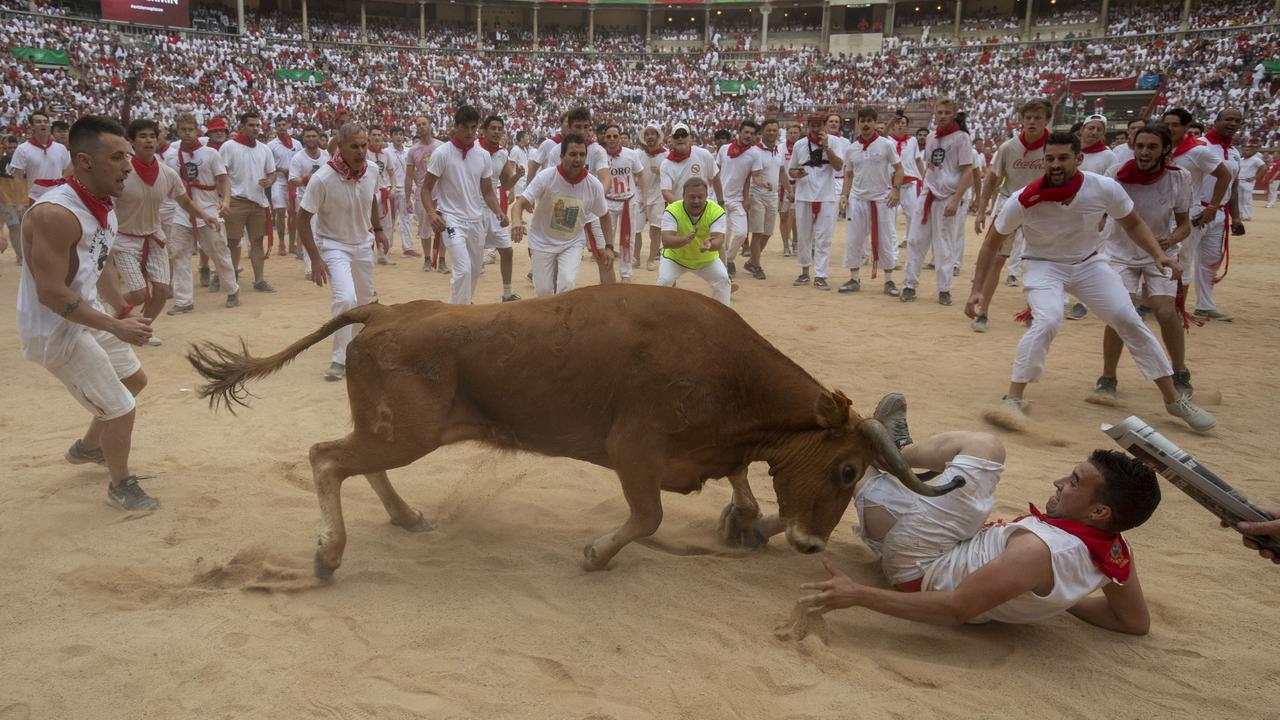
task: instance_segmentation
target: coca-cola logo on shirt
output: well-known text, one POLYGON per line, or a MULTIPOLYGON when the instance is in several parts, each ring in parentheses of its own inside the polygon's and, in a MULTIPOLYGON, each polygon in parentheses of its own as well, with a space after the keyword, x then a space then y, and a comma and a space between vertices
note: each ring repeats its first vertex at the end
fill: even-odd
POLYGON ((1044 164, 1043 158, 1029 159, 1015 159, 1012 164, 1012 169, 1023 170, 1044 170, 1044 164))

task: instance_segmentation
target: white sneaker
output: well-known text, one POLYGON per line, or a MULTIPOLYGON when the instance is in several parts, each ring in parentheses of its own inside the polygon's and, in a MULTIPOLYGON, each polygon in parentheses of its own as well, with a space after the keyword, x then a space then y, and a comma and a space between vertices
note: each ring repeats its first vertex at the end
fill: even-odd
POLYGON ((1021 419, 1025 419, 1027 411, 1030 409, 1030 403, 1020 398, 1006 397, 1001 398, 1000 409, 1006 412, 1015 418, 1021 419))
POLYGON ((1174 402, 1166 404, 1166 408, 1169 413, 1181 419, 1198 432, 1204 432, 1216 427, 1216 418, 1210 413, 1196 405, 1184 396, 1174 402))
POLYGON ((153 347, 157 347, 163 345, 162 340, 158 336, 152 335, 148 340, 148 345, 153 347))

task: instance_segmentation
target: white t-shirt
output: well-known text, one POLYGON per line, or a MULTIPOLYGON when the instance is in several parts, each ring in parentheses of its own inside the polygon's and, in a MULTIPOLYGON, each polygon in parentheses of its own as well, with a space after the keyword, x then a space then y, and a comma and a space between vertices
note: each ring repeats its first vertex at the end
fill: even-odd
POLYGON ((376 169, 377 181, 377 187, 381 189, 388 189, 392 187, 391 170, 391 162, 388 149, 385 145, 382 149, 378 150, 369 149, 367 153, 367 163, 372 166, 370 169, 376 169))
MULTIPOLYGON (((607 152, 602 145, 596 142, 591 142, 587 147, 587 158, 586 167, 593 175, 609 165, 609 160, 607 152)), ((561 154, 561 143, 549 139, 542 144, 539 149, 542 153, 542 169, 560 164, 561 154)))
POLYGON ((1126 143, 1112 149, 1116 159, 1116 164, 1122 164, 1130 160, 1134 159, 1134 153, 1131 145, 1126 143))
MULTIPOLYGON (((1132 200, 1136 211, 1157 238, 1167 235, 1176 228, 1175 213, 1188 213, 1189 193, 1188 189, 1189 175, 1175 166, 1167 169, 1159 180, 1149 185, 1133 183, 1118 183, 1132 200)), ((1145 266, 1154 262, 1150 254, 1133 242, 1112 216, 1108 216, 1103 232, 1108 256, 1115 262, 1130 266, 1145 266)), ((1114 179, 1124 164, 1120 163, 1109 169, 1107 176, 1114 179)), ((1165 253, 1172 257, 1177 256, 1181 244, 1166 249, 1165 253)))
POLYGON ((846 176, 851 178, 850 198, 858 200, 871 201, 879 201, 887 198, 892 185, 895 172, 894 167, 900 160, 895 143, 887 137, 875 135, 869 143, 864 146, 861 138, 855 138, 848 144, 843 155, 846 176))
POLYGON ((275 179, 274 186, 278 188, 287 188, 287 175, 285 171, 289 168, 293 156, 302 150, 302 142, 290 138, 291 147, 287 146, 278 137, 273 139, 267 144, 272 153, 275 167, 280 170, 275 179))
POLYGON ((792 153, 788 163, 788 169, 803 169, 807 174, 796 181, 794 200, 801 202, 829 202, 838 200, 838 190, 835 183, 835 172, 830 162, 832 156, 840 157, 837 153, 837 137, 827 134, 825 141, 826 145, 822 151, 827 162, 820 166, 804 166, 814 154, 815 148, 811 143, 807 135, 798 139, 792 149, 792 153))
MULTIPOLYGON (((840 135, 832 135, 835 139, 830 145, 837 156, 843 158, 845 153, 852 141, 840 135)), ((835 172, 836 188, 838 194, 843 183, 844 175, 844 168, 835 172)))
POLYGON ((394 189, 400 190, 404 190, 407 165, 408 147, 402 147, 398 149, 394 145, 386 147, 386 152, 388 160, 390 178, 394 189))
POLYGON ((756 146, 756 151, 761 160, 763 179, 770 184, 768 189, 752 183, 751 187, 752 201, 761 200, 770 204, 776 204, 778 200, 780 171, 786 166, 785 147, 780 143, 773 148, 769 148, 761 143, 756 146))
POLYGON ((743 192, 744 184, 753 173, 764 171, 764 164, 762 154, 756 146, 751 146, 735 158, 729 156, 729 150, 735 143, 723 145, 719 150, 718 161, 721 184, 724 195, 723 200, 727 203, 743 203, 743 192))
MULTIPOLYGON (((673 232, 678 230, 678 225, 675 216, 670 212, 664 212, 662 218, 660 228, 663 231, 669 231, 673 232)), ((710 225, 709 233, 719 233, 723 234, 727 233, 727 213, 724 213, 710 225)), ((690 218, 695 222, 700 218, 690 218)))
POLYGON ((254 146, 247 146, 233 139, 223 143, 219 150, 222 156, 231 185, 231 195, 267 207, 269 203, 265 190, 257 184, 265 177, 275 172, 276 168, 271 150, 263 142, 256 142, 254 146))
POLYGON ((914 135, 909 135, 903 140, 890 136, 894 143, 904 170, 904 178, 910 178, 921 179, 916 162, 920 155, 920 150, 918 142, 914 135))
POLYGON ((505 169, 509 159, 509 151, 505 148, 499 147, 498 151, 490 152, 481 146, 490 156, 492 178, 492 184, 496 194, 500 191, 502 186, 501 175, 505 169))
MULTIPOLYGON (((315 158, 310 157, 305 150, 294 155, 289 168, 289 178, 301 180, 313 175, 328 162, 330 156, 324 148, 318 148, 319 155, 315 158)), ((303 186, 305 192, 305 187, 309 182, 303 186)))
POLYGON ((1000 197, 1007 198, 1016 193, 1030 183, 1044 176, 1044 145, 1030 151, 1019 136, 1015 136, 1001 145, 993 156, 990 167, 1000 181, 999 192, 1000 197))
POLYGON ((715 160, 710 151, 698 146, 691 146, 689 156, 678 162, 673 160, 668 156, 662 162, 660 172, 660 190, 673 192, 677 199, 682 198, 683 188, 686 182, 693 177, 700 177, 707 183, 709 196, 714 194, 713 179, 720 173, 715 160))
POLYGON ((1260 154, 1255 153, 1253 156, 1246 158, 1242 157, 1240 161, 1240 172, 1239 181, 1251 183, 1255 182, 1260 171, 1266 164, 1260 154))
POLYGON ((1118 162, 1118 158, 1114 151, 1108 148, 1095 152, 1083 154, 1083 161, 1079 164, 1079 169, 1098 174, 1104 174, 1113 166, 1118 162))
MULTIPOLYGON (((193 153, 182 149, 180 144, 176 144, 170 148, 165 157, 166 163, 177 172, 191 201, 205 213, 216 217, 221 203, 221 198, 216 189, 217 178, 226 174, 226 169, 220 153, 206 145, 200 145, 193 153)), ((191 228, 191 216, 179 209, 175 214, 173 220, 175 224, 191 228)), ((206 224, 197 218, 196 227, 202 227, 206 224)))
POLYGON ((351 245, 365 245, 368 241, 371 222, 371 206, 378 187, 377 167, 367 161, 365 171, 358 181, 345 180, 327 163, 311 176, 300 203, 300 208, 314 214, 313 231, 318 237, 351 245))
POLYGON ((71 162, 70 154, 66 147, 51 140, 49 147, 45 148, 35 145, 33 141, 27 140, 18 145, 10 162, 8 172, 21 169, 26 175, 28 194, 32 201, 40 199, 51 187, 35 184, 35 180, 57 180, 63 177, 71 162))
MULTIPOLYGON (((1170 155, 1169 162, 1188 172, 1190 183, 1190 201, 1194 204, 1202 200, 1200 191, 1206 179, 1224 160, 1220 152, 1216 152, 1205 143, 1193 147, 1181 155, 1170 155)), ((1210 185, 1209 196, 1202 199, 1209 200, 1212 196, 1212 185, 1210 185)), ((1229 194, 1223 196, 1222 202, 1227 202, 1229 194)))
POLYGON ((544 252, 559 252, 584 241, 583 225, 592 218, 604 215, 607 211, 603 186, 593 173, 588 172, 582 180, 572 183, 565 179, 558 165, 542 169, 527 185, 521 195, 527 202, 533 204, 532 217, 527 227, 530 249, 544 252))
POLYGON ((646 149, 642 148, 636 151, 645 167, 646 177, 646 194, 643 200, 645 206, 660 203, 665 207, 666 202, 663 202, 661 180, 661 169, 668 152, 665 148, 659 152, 652 154, 646 149))
POLYGON ((925 188, 937 198, 945 200, 955 194, 958 189, 964 173, 970 172, 973 161, 972 139, 967 132, 957 130, 939 138, 936 132, 929 135, 923 154, 926 170, 924 181, 925 188))
POLYGON ((609 155, 606 149, 611 183, 605 188, 609 209, 614 212, 621 210, 623 202, 635 197, 638 190, 638 176, 645 171, 645 165, 640 152, 630 148, 620 147, 617 156, 609 155))
POLYGON ((995 221, 996 230, 1003 235, 1011 235, 1021 226, 1025 240, 1024 258, 1043 260, 1072 264, 1081 262, 1101 249, 1101 235, 1099 225, 1104 213, 1113 218, 1124 218, 1134 210, 1133 202, 1118 182, 1110 178, 1079 170, 1083 177, 1082 186, 1068 205, 1058 202, 1041 202, 1028 208, 1021 203, 1017 195, 1005 202, 995 221))
POLYGON ((481 195, 480 181, 492 178, 492 167, 489 154, 476 141, 464 151, 451 141, 443 144, 431 154, 427 172, 437 178, 434 197, 436 208, 449 224, 478 222, 484 219, 484 213, 490 212, 481 195))
MULTIPOLYGON (((1210 151, 1216 159, 1225 164, 1232 177, 1231 181, 1233 185, 1239 176, 1240 170, 1241 154, 1234 146, 1224 151, 1223 146, 1212 143, 1208 143, 1205 148, 1210 151)), ((1206 175, 1202 180, 1200 190, 1198 194, 1198 201, 1202 203, 1208 203, 1211 199, 1216 182, 1216 178, 1211 175, 1206 175)), ((1217 220, 1224 220, 1230 194, 1230 188, 1222 199, 1222 204, 1217 213, 1217 220)))
MULTIPOLYGON (((1110 581, 1095 566, 1084 543, 1074 536, 1035 517, 1027 517, 1012 523, 998 522, 984 527, 973 537, 958 544, 927 567, 922 584, 923 591, 953 591, 967 578, 1003 553, 1010 539, 1018 532, 1032 532, 1049 547, 1054 580, 1053 590, 1044 597, 1028 591, 971 620, 973 624, 994 621, 1010 623, 1034 623, 1048 619, 1070 608, 1110 581)), ((1005 206, 1020 205, 1014 199, 1005 206)))

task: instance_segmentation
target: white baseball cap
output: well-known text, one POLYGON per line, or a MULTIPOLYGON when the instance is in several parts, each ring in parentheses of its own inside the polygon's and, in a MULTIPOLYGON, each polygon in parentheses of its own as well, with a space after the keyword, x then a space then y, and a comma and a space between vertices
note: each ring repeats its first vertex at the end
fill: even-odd
POLYGON ((688 125, 682 122, 680 122, 673 125, 671 132, 672 136, 673 136, 682 130, 687 134, 692 134, 690 129, 688 125))

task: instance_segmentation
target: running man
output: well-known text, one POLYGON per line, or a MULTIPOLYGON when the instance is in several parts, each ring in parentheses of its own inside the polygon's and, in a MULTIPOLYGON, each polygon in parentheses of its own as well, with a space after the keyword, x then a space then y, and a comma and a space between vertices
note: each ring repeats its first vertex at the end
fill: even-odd
MULTIPOLYGON (((1230 322, 1234 316, 1219 309, 1213 299, 1215 285, 1225 276, 1228 259, 1228 235, 1243 235, 1246 229, 1240 220, 1238 179, 1242 157, 1239 151, 1234 145, 1234 139, 1244 121, 1240 110, 1228 108, 1219 112, 1210 131, 1202 138, 1217 159, 1221 159, 1230 176, 1230 187, 1226 206, 1221 206, 1213 213, 1203 212, 1196 221, 1203 229, 1197 252, 1193 257, 1194 284, 1196 290, 1195 317, 1230 322)), ((1202 183, 1199 196, 1202 206, 1208 208, 1210 197, 1216 188, 1216 181, 1206 178, 1202 183)))
POLYGON ((1106 132, 1107 120, 1105 116, 1098 114, 1088 116, 1082 125, 1080 133, 1082 149, 1084 160, 1079 169, 1097 174, 1104 174, 1118 163, 1118 156, 1106 145, 1106 132))
MULTIPOLYGON (((289 170, 289 183, 293 187, 295 196, 304 193, 311 177, 331 159, 329 153, 321 147, 320 130, 318 126, 307 126, 302 133, 302 151, 294 155, 289 170)), ((304 278, 312 281, 312 270, 311 255, 304 250, 302 251, 304 263, 304 278)), ((312 226, 313 236, 315 230, 312 226)))
POLYGON ((642 129, 641 138, 646 177, 645 190, 643 199, 646 222, 649 228, 649 250, 646 263, 646 270, 651 272, 657 269, 658 257, 661 247, 661 224, 666 205, 661 188, 661 167, 669 151, 662 143, 662 131, 655 125, 649 124, 642 129))
MULTIPOLYGON (((30 113, 31 137, 16 148, 8 168, 21 193, 24 204, 28 199, 33 203, 41 198, 44 193, 59 185, 70 169, 71 157, 67 148, 54 140, 51 134, 50 117, 46 111, 38 110, 30 113)), ((19 258, 23 257, 19 250, 19 258)))

